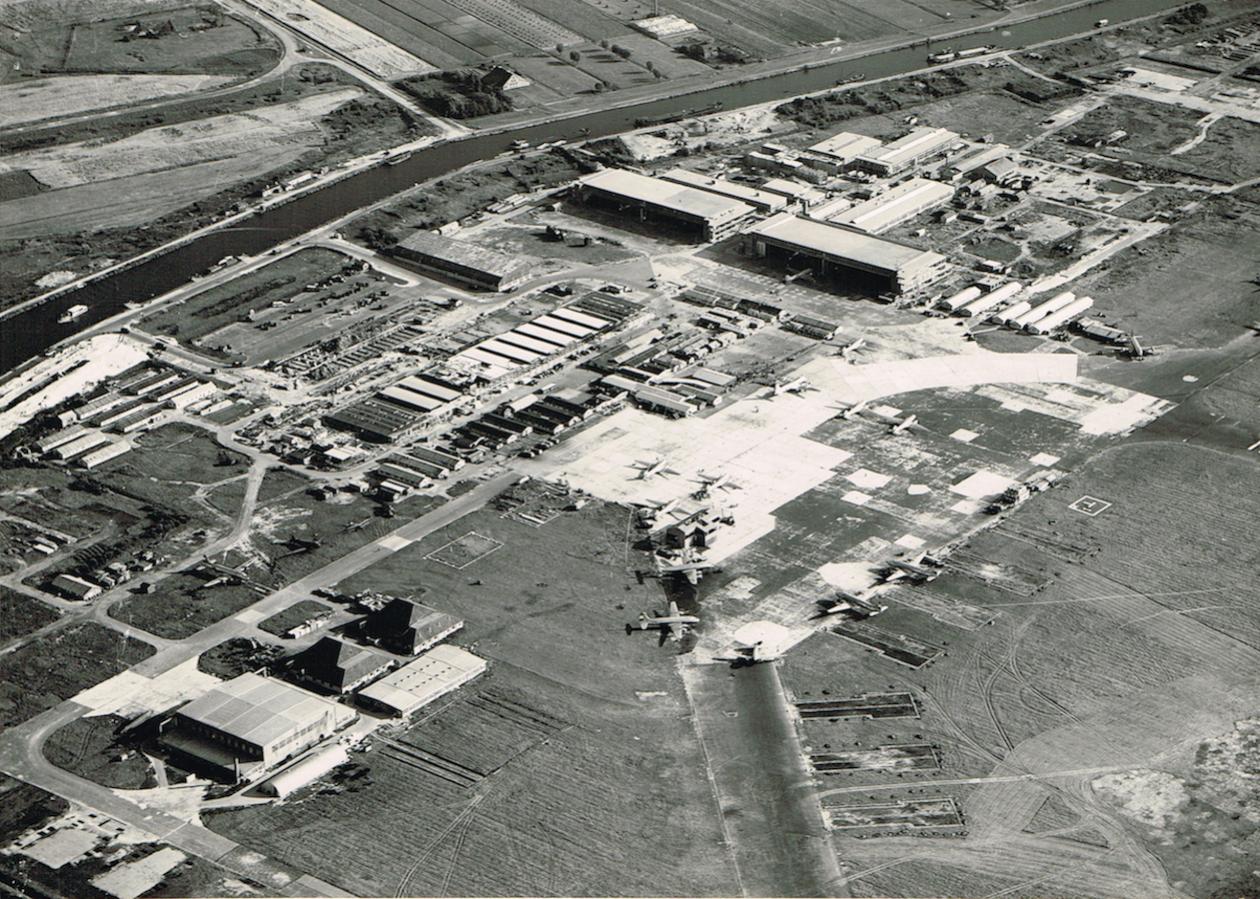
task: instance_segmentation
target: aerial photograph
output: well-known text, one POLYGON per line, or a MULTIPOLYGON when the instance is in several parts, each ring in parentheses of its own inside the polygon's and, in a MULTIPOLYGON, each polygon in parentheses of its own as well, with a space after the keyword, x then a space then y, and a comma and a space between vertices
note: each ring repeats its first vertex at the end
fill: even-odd
POLYGON ((956 897, 968 899, 1260 899, 1260 0, 0 0, 0 896, 21 899, 180 897, 956 897))

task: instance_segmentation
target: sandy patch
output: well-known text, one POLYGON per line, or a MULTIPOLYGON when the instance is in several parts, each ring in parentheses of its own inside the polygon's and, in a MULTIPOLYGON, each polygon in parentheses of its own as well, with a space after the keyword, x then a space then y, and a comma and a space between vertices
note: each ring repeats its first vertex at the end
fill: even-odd
POLYGON ((151 99, 210 90, 231 82, 233 77, 198 74, 190 75, 103 75, 70 75, 24 81, 0 86, 0 127, 72 115, 97 109, 126 106, 151 99))
POLYGON ((1121 813, 1134 820, 1159 830, 1170 824, 1180 807, 1190 798, 1181 779, 1165 772, 1140 769, 1124 773, 1104 775, 1091 782, 1095 793, 1117 808, 1121 813))

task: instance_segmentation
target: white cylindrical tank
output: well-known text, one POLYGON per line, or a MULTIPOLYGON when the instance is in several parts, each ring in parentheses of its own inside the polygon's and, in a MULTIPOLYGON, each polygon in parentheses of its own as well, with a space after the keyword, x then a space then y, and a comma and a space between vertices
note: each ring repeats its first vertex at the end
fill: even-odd
POLYGON ((973 300, 962 307, 960 311, 964 316, 972 317, 979 315, 996 307, 1017 295, 1024 287, 1018 282, 1010 282, 978 298, 973 300))
POLYGON ((1001 324, 1010 324, 1015 319, 1031 309, 1031 303, 1027 301, 1020 301, 1005 309, 1000 310, 993 314, 992 319, 1001 324))
POLYGON ((1083 297, 1029 325, 1028 330, 1035 334, 1047 334, 1066 324, 1086 311, 1093 306, 1094 300, 1090 297, 1083 297))
POLYGON ((324 748, 275 775, 263 783, 260 788, 264 792, 282 798, 311 783, 349 760, 345 748, 339 744, 324 748))
POLYGON ((1017 318, 1011 323, 1012 327, 1025 328, 1031 323, 1040 319, 1066 306, 1076 299, 1075 294, 1069 291, 1064 291, 1046 301, 1035 306, 1030 310, 1017 318))
POLYGON ((952 312, 960 308, 980 296, 982 292, 980 288, 976 286, 970 286, 941 301, 941 306, 945 309, 952 312))

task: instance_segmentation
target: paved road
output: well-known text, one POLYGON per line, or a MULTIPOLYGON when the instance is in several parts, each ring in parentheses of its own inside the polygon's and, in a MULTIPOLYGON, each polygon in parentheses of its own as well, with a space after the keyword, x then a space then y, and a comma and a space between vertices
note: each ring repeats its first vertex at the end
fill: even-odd
MULTIPOLYGON (((50 764, 43 755, 42 745, 53 732, 87 713, 87 708, 69 699, 45 713, 0 734, 0 770, 13 777, 145 831, 179 849, 219 863, 248 877, 260 879, 259 863, 244 863, 246 855, 235 842, 202 827, 153 809, 147 809, 127 797, 50 764)), ((332 585, 366 568, 412 542, 416 542, 477 509, 520 475, 505 473, 479 484, 476 488, 397 528, 392 534, 360 548, 249 606, 250 619, 275 613, 319 587, 332 585)), ((253 631, 253 622, 242 621, 240 612, 177 643, 171 643, 131 670, 146 677, 157 676, 229 638, 253 631)), ((294 881, 284 890, 287 895, 346 895, 334 886, 308 876, 294 881)))

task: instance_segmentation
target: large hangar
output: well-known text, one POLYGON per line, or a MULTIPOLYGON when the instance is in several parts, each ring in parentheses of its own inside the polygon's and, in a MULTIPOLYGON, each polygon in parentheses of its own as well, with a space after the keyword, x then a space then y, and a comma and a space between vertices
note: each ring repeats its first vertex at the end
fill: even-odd
POLYGON ((218 770, 220 774, 236 782, 253 780, 276 765, 323 740, 355 720, 358 715, 351 709, 284 682, 252 673, 246 673, 215 687, 178 709, 164 725, 161 739, 166 745, 218 770))
POLYGON ((795 266, 808 262, 826 277, 844 273, 872 283, 880 289, 903 293, 923 287, 941 278, 947 271, 947 259, 942 255, 834 225, 785 213, 768 219, 745 232, 745 250, 761 257, 780 257, 795 266))
POLYGON ((606 169, 580 179, 575 189, 578 198, 588 203, 614 207, 619 210, 634 209, 640 219, 664 219, 699 232, 707 243, 722 240, 736 233, 757 210, 745 202, 696 188, 620 169, 606 169))

